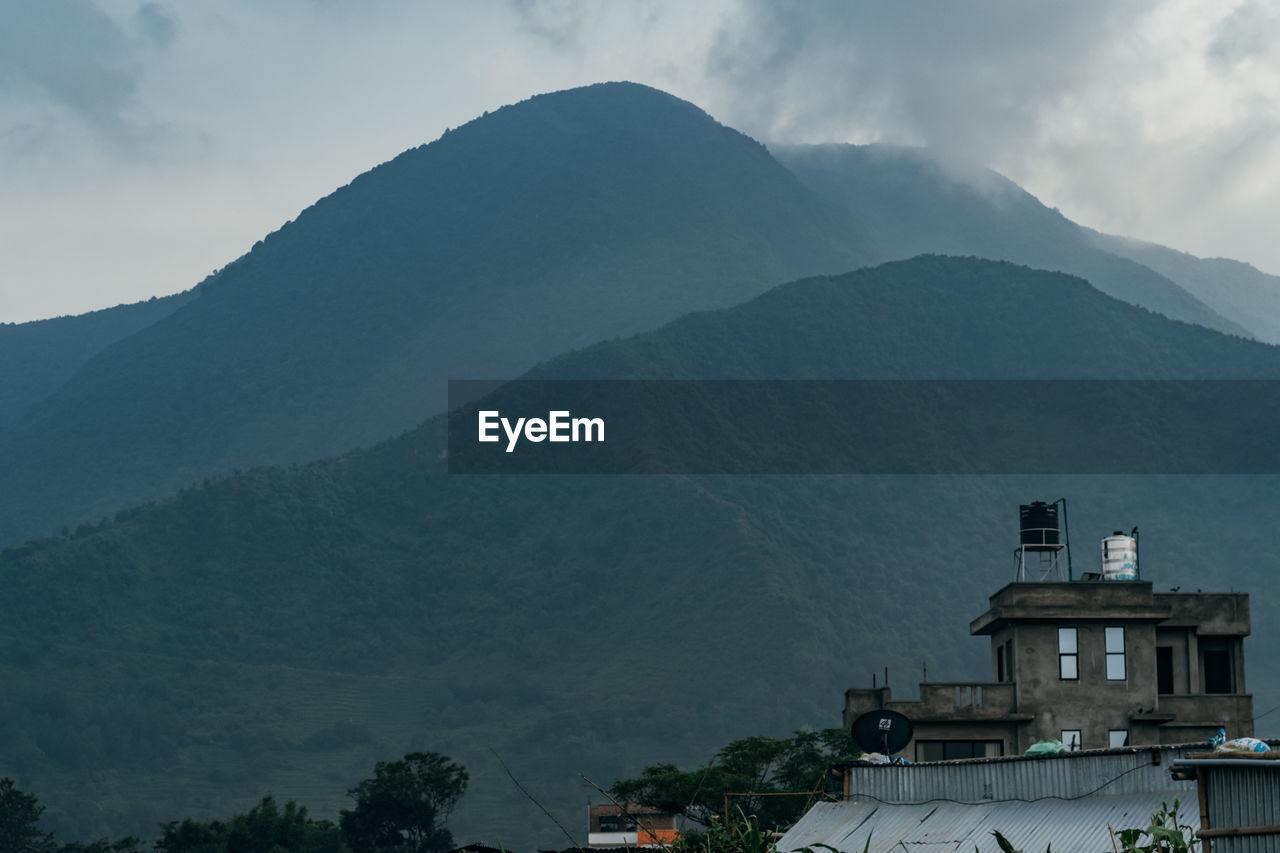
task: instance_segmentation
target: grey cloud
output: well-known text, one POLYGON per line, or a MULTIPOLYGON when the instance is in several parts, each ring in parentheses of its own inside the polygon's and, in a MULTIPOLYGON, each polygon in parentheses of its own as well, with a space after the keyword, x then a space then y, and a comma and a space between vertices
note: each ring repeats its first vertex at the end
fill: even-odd
POLYGON ((1031 135, 1046 108, 1097 78, 1101 64, 1095 60, 1113 44, 1115 34, 1146 11, 1144 6, 1096 0, 1070 4, 1029 4, 1018 2, 852 4, 834 0, 780 4, 764 0, 749 0, 741 17, 728 25, 708 57, 708 71, 744 97, 737 107, 754 131, 781 138, 804 135, 846 138, 855 127, 874 136, 914 141, 984 159, 983 147, 999 143, 993 138, 1031 135))
MULTIPOLYGON (((153 2, 141 6, 127 26, 113 18, 91 0, 45 0, 41 2, 0 4, 0 94, 29 104, 57 106, 88 126, 100 140, 121 149, 135 150, 144 143, 151 130, 138 117, 138 94, 146 52, 171 45, 178 27, 170 14, 153 2)), ((44 118, 51 131, 56 130, 56 120, 44 118)))
POLYGON ((149 2, 142 5, 134 17, 136 27, 142 36, 156 46, 162 49, 167 49, 172 45, 178 30, 177 22, 170 12, 159 3, 149 2))
POLYGON ((581 49, 584 24, 588 11, 587 4, 581 0, 509 0, 525 30, 532 34, 545 40, 557 50, 581 49))
POLYGON ((1228 69, 1247 59, 1271 53, 1280 35, 1280 14, 1273 5, 1251 2, 1236 9, 1222 21, 1214 38, 1207 49, 1207 56, 1212 63, 1221 69, 1228 69))

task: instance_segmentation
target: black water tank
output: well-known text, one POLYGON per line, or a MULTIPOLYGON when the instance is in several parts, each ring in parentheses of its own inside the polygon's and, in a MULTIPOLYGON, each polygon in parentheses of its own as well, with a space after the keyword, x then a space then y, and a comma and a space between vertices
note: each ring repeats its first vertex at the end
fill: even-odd
POLYGON ((1024 550, 1054 550, 1059 546, 1058 505, 1034 502, 1030 505, 1020 505, 1020 543, 1024 550))

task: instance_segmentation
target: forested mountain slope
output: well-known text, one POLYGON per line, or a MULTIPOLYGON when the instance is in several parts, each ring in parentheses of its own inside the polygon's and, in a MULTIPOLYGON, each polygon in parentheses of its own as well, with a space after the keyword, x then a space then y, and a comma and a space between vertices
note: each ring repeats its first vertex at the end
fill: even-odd
MULTIPOLYGON (((1254 590, 1249 679, 1260 709, 1280 700, 1280 605, 1265 594, 1274 543, 1265 519, 1280 509, 1275 477, 625 477, 451 476, 445 471, 443 418, 435 418, 397 438, 333 460, 214 479, 65 539, 36 541, 0 554, 0 620, 9 641, 0 660, 0 768, 42 792, 63 837, 147 832, 154 822, 184 815, 222 816, 251 805, 267 790, 332 816, 372 763, 414 749, 438 749, 464 762, 474 775, 454 832, 520 849, 557 844, 558 832, 510 784, 490 749, 572 829, 581 830, 582 772, 604 784, 657 761, 700 762, 733 737, 836 724, 842 692, 888 665, 897 694, 909 693, 925 660, 933 678, 986 678, 987 649, 964 634, 991 592, 1011 578, 1017 502, 1069 496, 1077 566, 1088 563, 1098 537, 1124 525, 1143 525, 1143 573, 1159 585, 1254 590)), ((566 353, 530 373, 543 378, 1067 378, 1280 378, 1280 350, 1170 320, 1113 299, 1068 276, 974 259, 924 257, 834 277, 796 281, 732 309, 694 314, 647 333, 566 353)))
POLYGON ((647 329, 692 310, 732 305, 795 276, 852 269, 876 258, 862 228, 847 212, 804 187, 756 142, 720 124, 687 102, 644 86, 615 82, 544 95, 493 112, 371 170, 311 207, 228 266, 185 307, 97 354, 58 389, 0 434, 0 543, 35 535, 160 494, 212 473, 261 463, 306 460, 385 438, 442 409, 447 378, 508 378, 569 347, 647 329))
POLYGON ((196 291, 192 289, 173 295, 82 314, 21 323, 0 323, 0 428, 17 420, 30 407, 58 389, 86 362, 112 344, 133 334, 170 314, 194 298, 196 291))
POLYGON ((1260 334, 1235 311, 1231 321, 1198 289, 1191 292, 1130 255, 1123 256, 1096 241, 1094 234, 1046 207, 1015 183, 977 164, 947 162, 935 158, 927 150, 883 145, 783 146, 773 146, 774 155, 813 189, 848 208, 867 225, 886 258, 904 258, 926 252, 1000 259, 1084 277, 1103 292, 1170 317, 1251 338, 1260 334))

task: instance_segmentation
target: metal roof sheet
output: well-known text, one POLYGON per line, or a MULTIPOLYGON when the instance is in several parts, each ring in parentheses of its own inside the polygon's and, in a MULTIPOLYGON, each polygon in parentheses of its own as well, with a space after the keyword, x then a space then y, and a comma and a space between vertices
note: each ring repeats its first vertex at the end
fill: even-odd
POLYGON ((1194 751, 1204 751, 1204 744, 1083 751, 1044 758, 1014 757, 907 765, 844 764, 850 790, 847 801, 815 805, 778 843, 780 853, 824 843, 843 853, 861 853, 870 835, 870 850, 918 853, 998 851, 992 832, 998 829, 1015 847, 1028 853, 1042 853, 1050 844, 1057 853, 1111 850, 1110 826, 1116 829, 1144 828, 1163 804, 1181 800, 1180 821, 1199 830, 1199 812, 1194 781, 1171 779, 1170 766, 1194 751))
MULTIPOLYGON (((846 853, 861 853, 870 837, 869 853, 902 853, 903 849, 913 853, 999 851, 991 831, 999 830, 1015 847, 1028 853, 1039 853, 1051 845, 1057 853, 1094 852, 1112 848, 1108 825, 1117 829, 1148 826, 1150 818, 1170 796, 1166 791, 1115 795, 1096 795, 1073 800, 1051 799, 1033 803, 1010 801, 971 804, 937 801, 919 804, 886 804, 867 799, 818 804, 778 842, 778 851, 786 853, 821 843, 846 853)), ((1196 808, 1186 808, 1185 797, 1179 820, 1199 830, 1199 817, 1196 808)))
POLYGON ((1170 798, 1194 796, 1195 782, 1170 779, 1170 764, 1183 758, 1188 752, 1205 749, 1203 744, 1078 752, 1035 758, 973 760, 903 765, 854 763, 841 766, 847 775, 849 799, 864 798, 892 804, 914 804, 937 800, 982 803, 997 801, 1034 801, 1052 797, 1068 799, 1098 794, 1114 795, 1160 791, 1170 798))

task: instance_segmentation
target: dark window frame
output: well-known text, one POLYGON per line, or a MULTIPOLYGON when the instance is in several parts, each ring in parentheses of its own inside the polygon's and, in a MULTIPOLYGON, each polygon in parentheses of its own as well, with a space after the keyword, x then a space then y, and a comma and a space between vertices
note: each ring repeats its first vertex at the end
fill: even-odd
POLYGON ((924 762, 986 757, 986 746, 993 744, 997 747, 996 755, 1001 756, 1005 754, 1003 741, 994 739, 976 740, 948 739, 927 739, 915 741, 916 762, 924 762), (942 757, 927 757, 921 753, 927 751, 932 752, 939 748, 942 757))
POLYGON ((1126 658, 1127 644, 1126 632, 1124 626, 1106 626, 1104 630, 1105 676, 1107 681, 1127 681, 1127 662, 1126 658), (1112 631, 1119 631, 1119 651, 1112 651, 1111 635, 1112 631), (1118 660, 1119 664, 1120 676, 1112 676, 1112 664, 1118 660))
POLYGON ((1156 646, 1157 691, 1159 695, 1172 695, 1175 691, 1175 682, 1173 662, 1173 646, 1156 646))
POLYGON ((1058 627, 1058 636, 1059 679, 1065 681, 1080 681, 1079 662, 1079 642, 1078 629, 1074 627, 1058 627), (1071 651, 1064 651, 1064 632, 1070 632, 1071 642, 1071 651), (1075 674, 1069 676, 1065 674, 1068 661, 1075 674))

